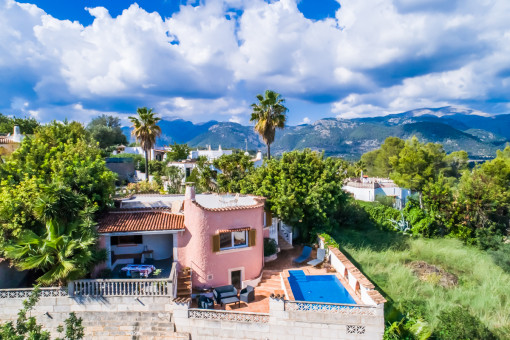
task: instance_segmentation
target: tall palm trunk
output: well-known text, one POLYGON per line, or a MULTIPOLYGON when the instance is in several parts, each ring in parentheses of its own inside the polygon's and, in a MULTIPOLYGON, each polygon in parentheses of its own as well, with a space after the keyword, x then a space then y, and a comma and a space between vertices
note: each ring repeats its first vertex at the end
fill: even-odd
POLYGON ((149 182, 149 173, 148 156, 148 151, 146 150, 144 150, 145 154, 145 163, 146 177, 146 181, 149 182))
POLYGON ((268 161, 271 157, 270 156, 270 145, 268 142, 267 147, 267 153, 268 161))

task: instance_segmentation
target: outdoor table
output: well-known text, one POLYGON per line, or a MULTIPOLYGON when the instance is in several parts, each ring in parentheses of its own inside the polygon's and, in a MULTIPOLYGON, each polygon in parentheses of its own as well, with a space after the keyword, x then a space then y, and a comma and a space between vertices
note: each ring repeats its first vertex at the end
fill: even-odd
POLYGON ((240 301, 238 297, 234 296, 232 297, 230 297, 221 299, 221 303, 222 305, 224 304, 237 303, 239 308, 240 306, 240 301))
POLYGON ((156 268, 152 265, 131 264, 129 264, 121 269, 122 271, 126 271, 127 276, 131 276, 131 272, 138 272, 143 276, 147 278, 156 268))

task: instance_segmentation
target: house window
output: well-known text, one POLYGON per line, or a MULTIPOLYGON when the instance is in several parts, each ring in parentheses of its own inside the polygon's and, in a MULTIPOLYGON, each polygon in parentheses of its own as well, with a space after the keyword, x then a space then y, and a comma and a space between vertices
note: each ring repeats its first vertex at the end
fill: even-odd
POLYGON ((255 229, 242 230, 235 230, 227 231, 229 230, 220 231, 218 234, 212 235, 212 252, 219 252, 223 250, 234 249, 239 248, 252 247, 256 245, 256 236, 257 234, 255 229))
POLYGON ((244 247, 248 246, 248 235, 247 231, 236 231, 230 232, 220 233, 220 250, 224 250, 226 249, 244 247))
POLYGON ((111 239, 111 245, 123 246, 130 245, 134 245, 143 244, 143 236, 141 235, 130 235, 126 236, 112 236, 111 239))

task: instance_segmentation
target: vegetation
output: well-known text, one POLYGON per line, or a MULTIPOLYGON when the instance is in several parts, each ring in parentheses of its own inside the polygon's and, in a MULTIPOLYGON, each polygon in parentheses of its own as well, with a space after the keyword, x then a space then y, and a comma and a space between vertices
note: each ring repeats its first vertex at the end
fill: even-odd
MULTIPOLYGON (((498 151, 496 158, 470 170, 467 165, 467 153, 462 151, 452 153, 447 155, 439 144, 424 144, 413 138, 405 142, 393 137, 387 139, 380 149, 367 153, 361 157, 368 174, 373 175, 389 176, 400 186, 409 188, 418 193, 418 199, 409 201, 404 211, 405 219, 409 222, 412 233, 429 237, 436 236, 452 236, 471 244, 477 244, 483 249, 491 248, 496 249, 502 244, 503 236, 509 226, 510 206, 510 145, 504 151, 498 151)), ((380 217, 375 217, 383 226, 389 218, 381 211, 380 217)))
POLYGON ((258 168, 240 182, 241 192, 254 194, 266 197, 266 207, 286 223, 297 228, 305 239, 318 230, 330 231, 338 227, 336 216, 347 200, 347 195, 342 191, 343 172, 338 169, 343 165, 342 161, 329 158, 324 158, 323 154, 306 149, 302 151, 295 151, 283 154, 281 159, 272 159, 267 162, 266 166, 258 168))
POLYGON ((149 168, 148 164, 149 156, 149 151, 154 147, 156 142, 156 138, 161 134, 161 128, 156 124, 162 119, 156 116, 157 113, 153 112, 152 109, 147 109, 146 107, 142 107, 137 109, 138 117, 130 116, 129 118, 133 125, 132 124, 133 129, 132 133, 140 144, 145 153, 145 169, 147 169, 146 174, 146 181, 149 181, 149 168))
POLYGON ((107 169, 101 151, 81 124, 74 122, 52 123, 36 128, 34 136, 25 138, 20 146, 4 164, 0 164, 0 242, 3 256, 9 258, 17 267, 43 270, 47 273, 38 272, 41 277, 38 281, 48 284, 52 282, 63 282, 86 272, 85 268, 101 257, 97 253, 95 242, 96 238, 93 232, 93 214, 106 208, 111 202, 111 197, 114 192, 115 175, 107 169), (54 232, 50 230, 57 230, 62 232, 54 232))
MULTIPOLYGON (((8 322, 4 324, 0 324, 0 340, 51 340, 50 333, 42 330, 42 325, 37 324, 36 318, 32 316, 28 317, 27 316, 37 303, 40 297, 40 289, 36 286, 27 300, 23 301, 23 307, 18 313, 18 317, 15 324, 12 322, 8 322)), ((65 329, 60 325, 57 330, 61 333, 65 331, 65 337, 63 338, 59 337, 54 340, 79 340, 84 338, 84 329, 81 318, 77 318, 74 312, 71 312, 68 318, 64 321, 65 325, 65 329)))
POLYGON ((99 147, 103 149, 107 149, 121 144, 126 145, 128 141, 121 128, 120 118, 104 114, 100 116, 95 118, 87 125, 87 129, 90 133, 93 139, 99 143, 99 147))
POLYGON ((270 160, 270 145, 274 142, 276 129, 283 129, 286 121, 286 113, 288 110, 283 104, 285 101, 280 94, 270 90, 266 90, 264 96, 260 94, 257 95, 258 103, 252 104, 252 112, 250 120, 251 122, 256 121, 255 130, 262 138, 267 146, 267 156, 270 160))
POLYGON ((277 245, 275 240, 271 238, 264 238, 264 255, 265 257, 273 255, 277 253, 277 245))
MULTIPOLYGON (((506 273, 494 263, 492 257, 488 253, 454 239, 436 239, 414 238, 386 230, 371 220, 362 212, 353 207, 356 212, 352 221, 343 220, 342 227, 332 232, 333 240, 340 244, 340 248, 353 262, 377 287, 387 298, 385 316, 389 326, 387 330, 387 339, 419 339, 409 330, 417 323, 430 329, 434 337, 441 339, 454 339, 453 333, 442 333, 445 327, 443 313, 450 313, 452 308, 462 307, 464 316, 469 312, 470 320, 479 320, 482 326, 473 322, 472 324, 477 330, 469 334, 484 334, 486 328, 503 339, 510 337, 510 302, 508 295, 510 272, 506 273), (448 288, 438 285, 437 280, 422 281, 413 272, 408 265, 414 261, 422 261, 437 266, 458 277, 458 285, 448 288), (391 337, 395 333, 400 335, 391 337)), ((485 339, 478 337, 457 337, 464 339, 485 339)))
POLYGON ((166 153, 168 161, 179 161, 187 158, 191 150, 191 148, 186 144, 178 144, 174 142, 174 143, 171 147, 171 151, 170 151, 166 153))
POLYGON ((30 135, 34 133, 36 129, 40 125, 38 121, 33 118, 29 118, 27 117, 23 118, 11 117, 6 116, 0 113, 0 133, 3 134, 9 133, 13 133, 14 126, 20 126, 20 132, 25 135, 30 135))
POLYGON ((217 176, 218 190, 221 192, 238 192, 241 190, 240 185, 240 181, 246 177, 254 168, 251 157, 239 152, 231 155, 224 155, 213 161, 213 166, 221 171, 217 176))
POLYGON ((62 286, 67 281, 84 277, 94 265, 106 259, 106 253, 95 249, 96 237, 93 225, 88 217, 86 220, 76 220, 68 224, 52 219, 47 220, 45 233, 41 236, 30 230, 25 230, 18 239, 4 250, 7 257, 15 261, 17 268, 21 270, 40 270, 45 273, 36 280, 41 284, 50 285, 56 283, 62 286))

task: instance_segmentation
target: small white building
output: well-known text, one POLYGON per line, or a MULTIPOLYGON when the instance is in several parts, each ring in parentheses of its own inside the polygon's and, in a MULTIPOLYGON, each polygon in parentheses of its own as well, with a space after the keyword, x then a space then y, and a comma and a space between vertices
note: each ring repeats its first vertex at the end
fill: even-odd
POLYGON ((206 157, 208 161, 212 161, 224 155, 232 155, 233 151, 231 150, 222 150, 221 146, 220 144, 218 150, 212 150, 210 145, 209 145, 207 150, 194 150, 190 151, 190 153, 188 157, 188 159, 197 159, 202 156, 206 157))
POLYGON ((355 199, 370 202, 376 201, 377 197, 392 197, 394 200, 394 207, 398 209, 403 209, 411 193, 410 189, 401 188, 394 183, 391 179, 385 178, 378 178, 363 177, 359 178, 352 178, 347 180, 342 189, 347 192, 352 193, 355 199))
POLYGON ((14 126, 13 133, 14 134, 0 135, 0 156, 5 153, 9 154, 16 150, 20 145, 25 135, 21 134, 19 126, 14 126))

